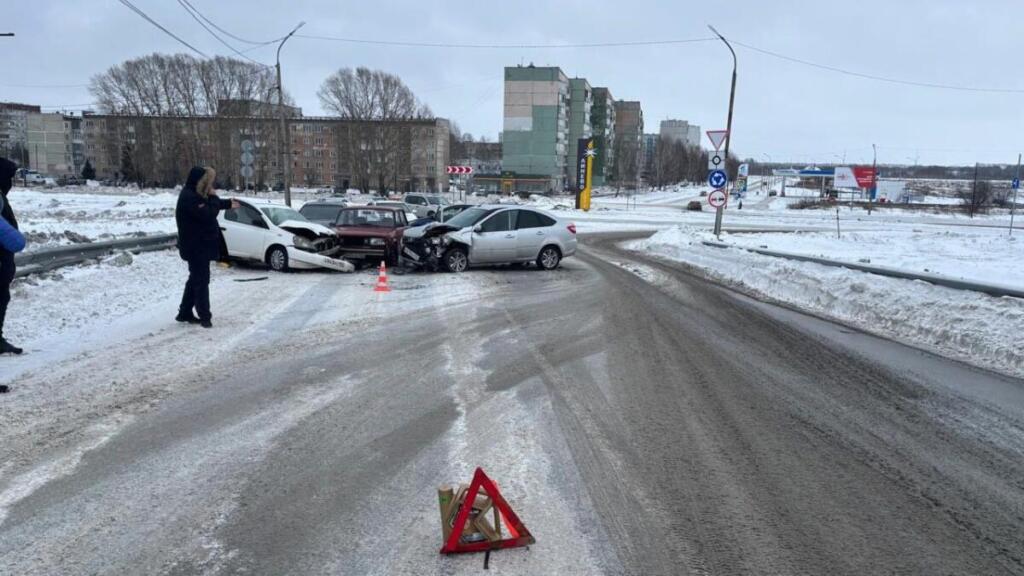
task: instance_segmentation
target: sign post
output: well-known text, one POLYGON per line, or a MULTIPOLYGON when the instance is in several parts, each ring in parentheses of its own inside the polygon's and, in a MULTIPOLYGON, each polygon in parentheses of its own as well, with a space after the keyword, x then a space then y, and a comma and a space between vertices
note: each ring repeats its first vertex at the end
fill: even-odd
POLYGON ((729 135, 728 130, 708 130, 706 134, 714 147, 714 151, 709 153, 708 173, 708 184, 713 189, 708 198, 709 204, 716 209, 714 231, 716 237, 720 236, 723 216, 723 210, 728 196, 723 190, 728 183, 726 168, 727 154, 718 151, 729 135))
POLYGON ((593 138, 580 138, 577 147, 576 172, 575 186, 576 192, 576 208, 586 211, 590 211, 591 201, 593 160, 596 154, 596 150, 595 143, 593 138))
POLYGON ((1009 235, 1012 236, 1014 222, 1015 208, 1017 200, 1017 192, 1020 186, 1020 175, 1021 155, 1019 153, 1015 176, 1012 183, 1013 196, 1011 205, 1010 222, 1009 235))

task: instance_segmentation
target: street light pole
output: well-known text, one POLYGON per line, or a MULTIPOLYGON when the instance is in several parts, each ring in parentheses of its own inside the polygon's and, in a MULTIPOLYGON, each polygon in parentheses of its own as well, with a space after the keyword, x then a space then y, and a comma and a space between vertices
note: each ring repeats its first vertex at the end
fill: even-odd
MULTIPOLYGON (((731 82, 731 86, 727 121, 725 147, 725 167, 728 172, 729 151, 732 133, 731 126, 733 115, 734 102, 737 74, 737 60, 735 52, 727 40, 712 26, 708 25, 709 29, 728 47, 732 56, 734 63, 731 82)), ((716 208, 716 216, 714 228, 714 235, 719 236, 721 232, 723 212, 723 207, 716 208)))
POLYGON ((872 186, 869 192, 868 213, 870 216, 873 200, 877 190, 877 149, 875 143, 872 144, 873 152, 872 177, 872 186))
POLYGON ((294 35, 297 30, 303 26, 306 22, 300 22, 297 26, 282 39, 277 49, 276 62, 276 74, 278 97, 280 132, 279 136, 281 144, 281 149, 284 185, 284 196, 286 205, 291 206, 290 174, 291 170, 291 147, 290 136, 287 132, 286 125, 286 116, 283 98, 283 89, 281 75, 280 56, 281 50, 288 39, 294 35))
POLYGON ((1019 186, 1021 159, 1021 155, 1019 153, 1015 176, 1015 187, 1013 187, 1013 199, 1011 204, 1010 221, 1009 235, 1012 236, 1014 221, 1015 208, 1017 200, 1017 191, 1019 186))

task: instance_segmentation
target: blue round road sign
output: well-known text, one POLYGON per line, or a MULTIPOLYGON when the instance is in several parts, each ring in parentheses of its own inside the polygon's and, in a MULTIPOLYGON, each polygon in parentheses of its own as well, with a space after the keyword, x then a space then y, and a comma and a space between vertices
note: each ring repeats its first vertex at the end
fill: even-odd
POLYGON ((1012 181, 1012 188, 1015 189, 1019 189, 1020 185, 1020 179, 1015 177, 1012 181))
POLYGON ((714 170, 709 173, 708 182, 712 188, 717 189, 725 187, 728 182, 727 174, 722 170, 714 170))

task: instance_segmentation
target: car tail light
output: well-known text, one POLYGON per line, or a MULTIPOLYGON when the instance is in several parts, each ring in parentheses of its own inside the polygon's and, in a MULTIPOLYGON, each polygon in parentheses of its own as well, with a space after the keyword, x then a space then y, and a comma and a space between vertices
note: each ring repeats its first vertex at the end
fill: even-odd
POLYGON ((575 223, 570 223, 567 227, 567 228, 571 233, 575 235, 577 232, 575 223))

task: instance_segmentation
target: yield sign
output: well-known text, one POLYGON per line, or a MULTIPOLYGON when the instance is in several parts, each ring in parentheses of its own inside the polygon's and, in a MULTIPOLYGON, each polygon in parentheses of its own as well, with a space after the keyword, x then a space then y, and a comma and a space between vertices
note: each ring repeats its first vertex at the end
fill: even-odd
POLYGON ((728 134, 728 130, 709 130, 705 132, 717 152, 720 149, 722 144, 725 140, 728 134))

